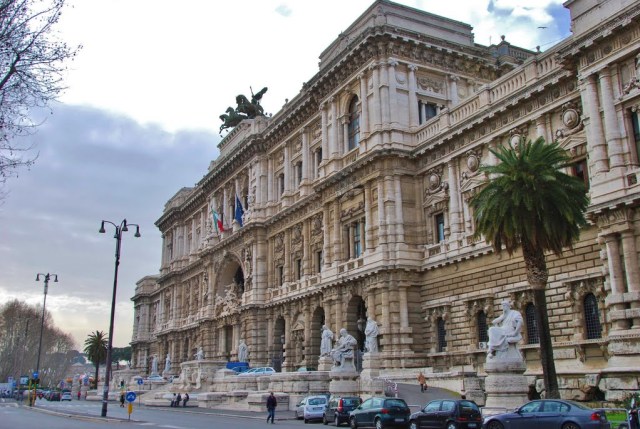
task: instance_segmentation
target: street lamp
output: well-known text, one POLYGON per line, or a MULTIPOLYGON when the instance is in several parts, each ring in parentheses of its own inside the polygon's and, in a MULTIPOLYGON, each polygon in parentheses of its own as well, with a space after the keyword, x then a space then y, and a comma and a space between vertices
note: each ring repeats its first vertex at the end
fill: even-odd
MULTIPOLYGON (((41 352, 42 340, 44 324, 46 300, 48 289, 48 284, 52 276, 54 278, 54 282, 58 282, 58 275, 48 273, 44 274, 39 272, 36 277, 36 281, 40 281, 40 276, 44 276, 44 299, 42 313, 41 322, 41 326, 39 338, 39 346, 38 350, 36 370, 32 378, 38 379, 39 377, 40 360, 41 352)), ((32 405, 35 403, 35 395, 33 399, 29 404, 32 405)))
POLYGON ((118 271, 120 256, 122 233, 128 231, 128 226, 136 226, 136 231, 133 237, 140 237, 139 225, 135 224, 127 224, 126 218, 118 225, 109 221, 102 220, 99 233, 105 233, 105 223, 115 226, 115 232, 114 237, 116 240, 115 261, 115 265, 113 289, 110 320, 108 342, 106 362, 105 381, 103 392, 103 399, 101 416, 106 418, 107 412, 109 385, 111 374, 111 363, 113 336, 114 321, 116 298, 118 271))

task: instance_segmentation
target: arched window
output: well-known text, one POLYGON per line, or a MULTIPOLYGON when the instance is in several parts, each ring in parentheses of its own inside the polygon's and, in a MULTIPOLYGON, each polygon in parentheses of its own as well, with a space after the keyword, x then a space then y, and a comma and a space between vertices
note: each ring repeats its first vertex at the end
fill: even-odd
POLYGON ((360 117, 357 104, 358 102, 358 98, 354 96, 349 105, 349 111, 348 134, 348 151, 349 151, 355 148, 359 145, 360 137, 360 130, 359 121, 360 117))
POLYGON ((536 318, 536 313, 535 306, 531 303, 527 303, 525 310, 525 319, 527 331, 527 344, 539 344, 539 336, 536 318))
POLYGON ((591 292, 585 296, 583 304, 584 306, 584 311, 586 334, 587 339, 599 339, 602 335, 602 327, 600 321, 599 311, 596 297, 591 292))
POLYGON ((446 333, 445 322, 443 318, 440 316, 437 320, 437 329, 438 341, 437 350, 438 352, 442 352, 446 351, 447 344, 446 337, 446 333))
POLYGON ((478 342, 488 342, 488 333, 487 320, 486 315, 484 311, 478 311, 477 316, 478 342))

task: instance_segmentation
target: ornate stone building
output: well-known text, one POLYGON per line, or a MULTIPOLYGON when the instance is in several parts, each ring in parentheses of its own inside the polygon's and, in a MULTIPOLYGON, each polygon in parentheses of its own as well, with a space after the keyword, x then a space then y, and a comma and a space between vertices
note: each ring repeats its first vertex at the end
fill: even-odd
POLYGON ((167 204, 156 224, 164 236, 160 274, 143 278, 137 283, 133 341, 134 366, 147 372, 152 354, 171 355, 174 365, 191 360, 201 345, 207 358, 236 360, 239 339, 247 341, 251 366, 276 366, 285 371, 318 366, 322 324, 336 332, 343 326, 363 344, 362 328, 368 316, 380 324, 381 373, 415 377, 418 368, 444 374, 459 366, 482 377, 488 324, 498 315, 501 299, 510 299, 525 318, 523 351, 531 380, 541 376, 532 293, 526 281, 522 257, 495 254, 484 241, 475 239, 469 199, 486 179, 478 166, 497 162, 488 149, 524 138, 558 140, 574 159, 568 172, 584 179, 590 192, 589 224, 578 243, 561 258, 549 255, 548 306, 562 396, 585 399, 603 394, 613 400, 638 387, 640 348, 640 275, 637 250, 640 147, 640 1, 569 0, 564 4, 571 10, 573 35, 544 53, 515 48, 505 40, 488 47, 474 43, 471 26, 383 0, 376 1, 320 55, 319 70, 276 115, 242 121, 219 143, 220 153, 199 184, 179 191, 167 204), (234 219, 236 194, 244 207, 242 225, 234 219), (218 232, 212 220, 212 210, 220 214, 225 230, 218 232))

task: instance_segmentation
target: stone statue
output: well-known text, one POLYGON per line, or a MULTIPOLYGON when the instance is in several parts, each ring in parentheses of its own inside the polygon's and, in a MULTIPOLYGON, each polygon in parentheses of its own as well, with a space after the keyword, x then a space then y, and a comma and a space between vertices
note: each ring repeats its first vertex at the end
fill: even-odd
POLYGON ((244 339, 241 339, 239 344, 238 347, 238 362, 247 362, 248 356, 248 347, 244 341, 244 339))
POLYGON ((237 108, 228 107, 225 114, 220 115, 220 118, 223 122, 220 128, 220 133, 225 129, 234 127, 240 123, 243 119, 252 119, 260 116, 264 116, 264 111, 260 103, 262 96, 267 92, 268 88, 265 87, 254 95, 251 87, 252 94, 251 102, 246 96, 241 94, 236 97, 237 108))
POLYGON ((337 341, 335 348, 332 349, 330 355, 334 362, 334 366, 344 366, 345 358, 354 358, 354 349, 357 345, 357 340, 353 336, 349 334, 345 328, 341 328, 340 331, 340 336, 337 341))
POLYGON ((152 363, 152 374, 157 374, 158 372, 158 358, 157 354, 153 356, 152 363))
POLYGON ((506 351, 510 344, 517 344, 522 338, 521 334, 523 323, 522 315, 517 310, 512 310, 509 301, 506 300, 502 302, 503 314, 491 322, 493 326, 489 328, 488 333, 489 339, 487 357, 492 358, 498 352, 506 351))
POLYGON ((171 367, 171 361, 169 353, 168 352, 165 361, 165 371, 168 372, 170 371, 171 367))
POLYGON ((321 335, 320 356, 329 356, 331 352, 332 348, 332 342, 334 338, 334 333, 325 325, 323 325, 321 331, 321 335))
POLYGON ((195 355, 196 360, 200 361, 203 360, 204 360, 204 352, 202 347, 199 347, 199 348, 196 354, 195 355))
POLYGON ((378 352, 378 343, 377 338, 379 334, 378 326, 376 322, 369 316, 364 332, 365 336, 365 350, 368 352, 378 352))

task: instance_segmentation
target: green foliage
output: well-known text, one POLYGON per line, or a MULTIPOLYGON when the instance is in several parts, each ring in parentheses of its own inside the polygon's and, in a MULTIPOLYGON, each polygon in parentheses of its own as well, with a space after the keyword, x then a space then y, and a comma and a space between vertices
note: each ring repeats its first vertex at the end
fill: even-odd
POLYGON ((504 247, 510 255, 524 243, 535 249, 553 252, 559 255, 579 237, 580 228, 586 224, 584 214, 589 202, 584 183, 579 179, 566 174, 561 170, 568 165, 569 159, 564 149, 556 143, 547 144, 542 137, 534 141, 522 141, 517 148, 500 146, 498 150, 491 151, 501 163, 495 165, 482 167, 482 171, 491 175, 492 179, 471 201, 476 227, 476 235, 484 235, 498 253, 504 247))
POLYGON ((89 334, 84 344, 84 351, 90 361, 94 364, 96 368, 94 380, 94 387, 98 386, 97 385, 99 373, 99 365, 106 363, 108 341, 104 332, 100 331, 95 331, 93 334, 89 334))
POLYGON ((112 348, 112 363, 116 363, 118 366, 120 361, 126 361, 129 365, 131 362, 131 358, 132 352, 130 346, 120 348, 112 348))

